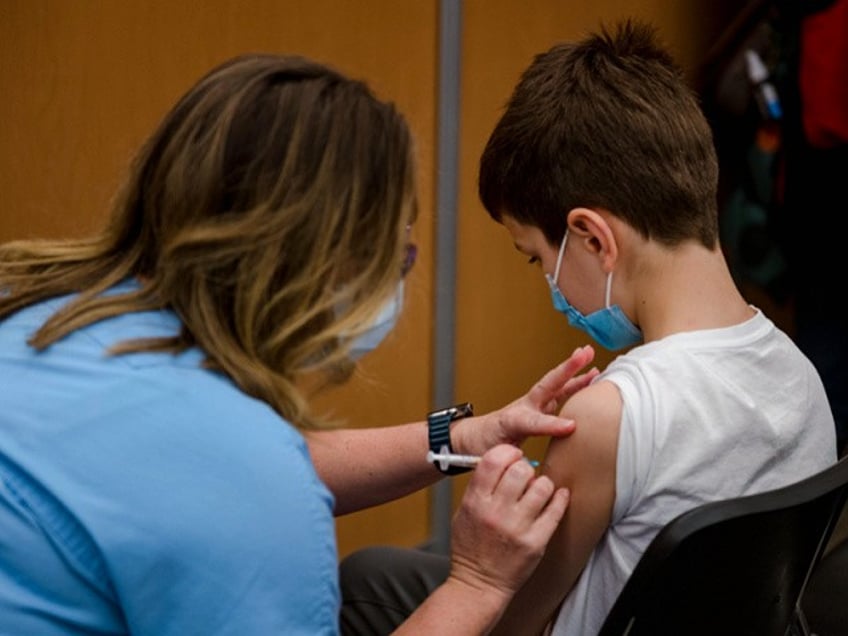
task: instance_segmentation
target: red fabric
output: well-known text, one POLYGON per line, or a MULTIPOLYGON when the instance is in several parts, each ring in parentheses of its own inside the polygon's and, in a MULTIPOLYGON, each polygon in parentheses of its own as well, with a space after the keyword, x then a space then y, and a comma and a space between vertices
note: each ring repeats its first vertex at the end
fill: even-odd
POLYGON ((837 0, 829 7, 804 19, 801 32, 800 65, 799 83, 801 95, 803 126, 808 143, 818 148, 828 148, 848 143, 848 0, 837 0))

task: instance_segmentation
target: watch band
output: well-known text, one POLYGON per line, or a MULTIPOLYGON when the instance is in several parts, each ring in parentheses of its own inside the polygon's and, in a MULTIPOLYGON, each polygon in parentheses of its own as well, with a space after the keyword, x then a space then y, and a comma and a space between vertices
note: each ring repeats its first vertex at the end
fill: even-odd
MULTIPOLYGON (((428 426, 428 438, 430 450, 438 454, 453 452, 450 440, 450 424, 457 419, 473 415, 473 409, 471 403, 464 403, 429 413, 427 418, 428 426)), ((468 467, 450 466, 443 469, 437 460, 433 462, 439 471, 447 475, 456 475, 472 470, 468 467)))

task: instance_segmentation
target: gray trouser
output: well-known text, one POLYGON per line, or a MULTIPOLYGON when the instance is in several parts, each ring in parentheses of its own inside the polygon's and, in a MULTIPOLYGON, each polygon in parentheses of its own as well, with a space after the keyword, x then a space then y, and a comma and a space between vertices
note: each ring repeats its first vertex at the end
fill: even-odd
POLYGON ((340 564, 340 581, 342 597, 342 605, 340 618, 341 632, 344 636, 380 636, 389 634, 408 618, 411 613, 447 578, 450 567, 449 557, 421 550, 392 547, 373 547, 362 549, 347 556, 340 564))

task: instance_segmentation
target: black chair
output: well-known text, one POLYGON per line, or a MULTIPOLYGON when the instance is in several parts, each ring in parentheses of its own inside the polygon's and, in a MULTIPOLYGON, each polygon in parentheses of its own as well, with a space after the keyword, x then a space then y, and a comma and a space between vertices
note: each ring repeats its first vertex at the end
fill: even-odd
POLYGON ((704 504, 675 518, 658 533, 638 563, 603 624, 598 636, 806 636, 811 634, 799 602, 811 573, 821 558, 848 495, 848 458, 844 458, 822 472, 794 484, 764 493, 704 504))
POLYGON ((831 541, 832 545, 814 570, 801 601, 801 606, 811 631, 817 636, 845 636, 848 631, 848 538, 842 537, 837 542, 831 541))

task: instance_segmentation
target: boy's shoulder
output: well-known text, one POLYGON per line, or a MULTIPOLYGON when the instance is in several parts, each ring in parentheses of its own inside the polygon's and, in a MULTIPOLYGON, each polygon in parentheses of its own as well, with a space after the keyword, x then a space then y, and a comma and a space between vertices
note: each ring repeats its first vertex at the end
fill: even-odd
POLYGON ((549 450, 549 456, 563 458, 570 472, 586 474, 579 468, 583 465, 593 471, 605 465, 614 467, 617 442, 623 404, 620 392, 614 383, 601 380, 589 385, 571 397, 564 406, 562 412, 562 416, 574 419, 577 425, 574 433, 566 438, 552 440, 549 450))

